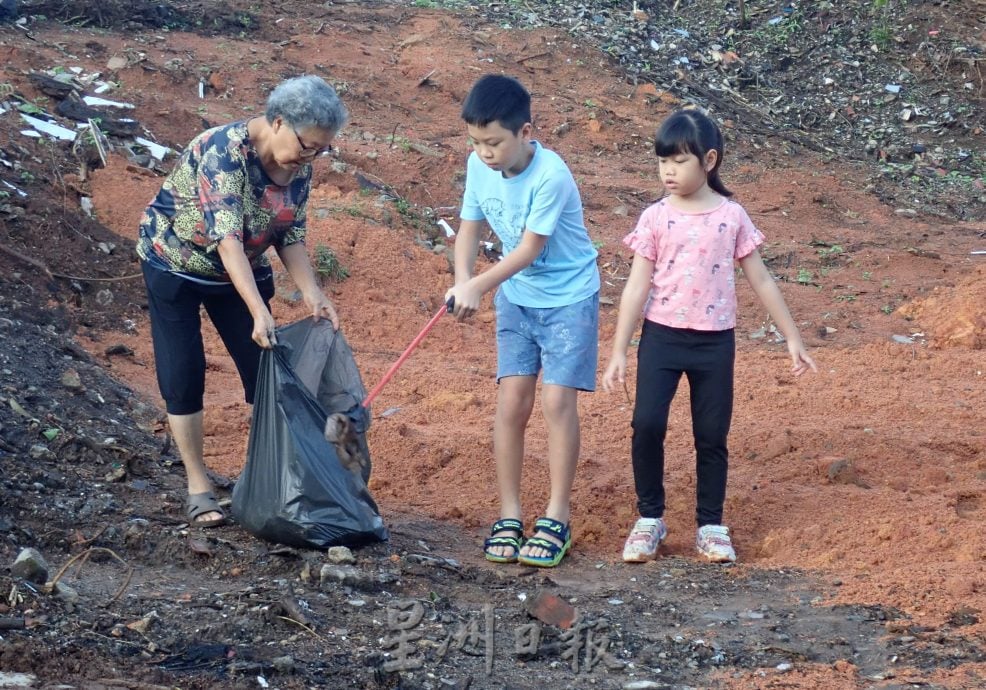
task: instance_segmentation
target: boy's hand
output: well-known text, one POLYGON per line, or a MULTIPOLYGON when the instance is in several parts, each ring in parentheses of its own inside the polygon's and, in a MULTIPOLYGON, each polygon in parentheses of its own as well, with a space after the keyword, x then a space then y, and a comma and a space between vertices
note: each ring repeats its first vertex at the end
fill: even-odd
POLYGON ((479 307, 482 296, 482 293, 474 287, 471 280, 448 289, 445 295, 446 304, 450 299, 454 299, 454 305, 451 313, 459 322, 476 313, 479 307))
POLYGON ((791 370, 794 376, 798 377, 810 370, 817 373, 817 367, 814 361, 808 354, 803 343, 793 342, 789 341, 788 346, 789 351, 792 361, 792 366, 791 370))
POLYGON ((614 354, 611 358, 602 378, 602 386, 606 392, 612 392, 617 389, 617 383, 621 388, 625 388, 626 358, 626 354, 614 354))

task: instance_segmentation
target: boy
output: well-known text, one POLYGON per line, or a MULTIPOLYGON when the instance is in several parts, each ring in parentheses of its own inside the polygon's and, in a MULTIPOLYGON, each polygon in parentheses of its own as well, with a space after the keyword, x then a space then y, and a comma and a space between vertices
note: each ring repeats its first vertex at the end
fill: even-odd
POLYGON ((516 79, 499 75, 487 75, 477 80, 461 109, 474 150, 469 157, 459 233, 455 245, 455 286, 446 293, 445 300, 454 299, 453 314, 460 320, 475 313, 484 294, 499 287, 494 298, 497 323, 497 381, 499 386, 494 428, 494 450, 502 514, 483 545, 487 560, 554 568, 571 546, 570 497, 580 446, 577 391, 594 391, 598 343, 599 274, 596 264, 596 252, 584 224, 581 199, 572 174, 561 158, 532 139, 530 95, 516 79), (543 517, 536 521, 534 537, 524 542, 520 490, 525 431, 535 400, 537 376, 543 369, 542 408, 547 428, 550 499, 543 517), (503 243, 503 259, 490 269, 474 277, 473 272, 484 219, 503 243))

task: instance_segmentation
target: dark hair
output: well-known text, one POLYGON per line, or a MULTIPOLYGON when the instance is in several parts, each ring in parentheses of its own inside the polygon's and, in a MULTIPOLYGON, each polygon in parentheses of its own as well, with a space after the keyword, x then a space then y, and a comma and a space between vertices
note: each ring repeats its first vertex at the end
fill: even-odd
POLYGON ((712 170, 707 173, 709 186, 720 195, 727 197, 732 196, 732 192, 728 190, 720 179, 718 170, 723 158, 724 144, 722 133, 713 120, 699 110, 693 109, 675 111, 662 123, 655 136, 655 154, 662 158, 682 153, 696 155, 704 165, 705 155, 713 149, 717 152, 716 162, 712 170))
POLYGON ((484 127, 493 122, 498 122, 501 126, 515 134, 527 123, 531 122, 530 94, 516 79, 503 75, 489 74, 480 78, 473 86, 462 106, 461 117, 469 125, 484 127))

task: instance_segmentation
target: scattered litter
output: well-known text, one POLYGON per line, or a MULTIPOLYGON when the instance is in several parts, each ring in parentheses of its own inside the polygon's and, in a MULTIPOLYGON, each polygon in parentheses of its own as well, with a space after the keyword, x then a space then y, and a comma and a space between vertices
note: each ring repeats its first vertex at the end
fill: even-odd
POLYGON ((892 338, 893 341, 900 344, 913 344, 914 340, 910 336, 900 335, 893 335, 892 338))
POLYGON ((986 255, 986 250, 974 250, 969 253, 972 255, 986 255))
POLYGON ((198 84, 198 94, 200 99, 204 99, 205 82, 201 81, 198 84))
POLYGON ((378 416, 381 418, 386 418, 391 416, 397 413, 401 408, 399 407, 390 407, 378 416))
POLYGON ((896 94, 900 93, 902 86, 895 84, 885 84, 885 90, 891 93, 896 94))
POLYGON ((10 183, 5 180, 2 180, 3 184, 9 188, 15 191, 19 196, 24 197, 28 197, 27 193, 10 183))
MULTIPOLYGON (((59 140, 74 141, 77 135, 75 131, 31 116, 24 113, 20 113, 22 118, 37 130, 45 133, 59 140)), ((22 134, 29 136, 41 136, 37 132, 30 134, 22 130, 22 134)))
POLYGON ((661 45, 656 41, 653 39, 650 40, 650 45, 651 49, 655 51, 659 51, 661 49, 661 45))
POLYGON ((168 154, 172 149, 166 146, 158 144, 142 137, 136 137, 134 142, 148 149, 151 155, 159 161, 163 161, 168 154))
POLYGON ((446 237, 455 237, 455 232, 448 222, 443 219, 439 219, 436 223, 438 225, 445 231, 446 237))
POLYGON ((109 100, 93 96, 86 96, 82 99, 87 105, 94 106, 106 106, 131 109, 135 107, 133 104, 109 100))

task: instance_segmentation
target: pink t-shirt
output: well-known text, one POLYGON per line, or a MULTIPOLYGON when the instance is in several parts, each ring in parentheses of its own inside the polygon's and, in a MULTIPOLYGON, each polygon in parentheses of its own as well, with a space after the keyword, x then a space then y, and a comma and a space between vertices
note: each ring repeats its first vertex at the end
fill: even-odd
POLYGON ((635 229, 622 241, 635 252, 655 263, 649 299, 644 311, 645 319, 670 327, 709 331, 724 330, 735 327, 737 310, 733 261, 747 256, 763 243, 764 237, 739 203, 723 198, 722 204, 713 209, 701 212, 685 212, 672 207, 665 198, 649 207, 642 213, 635 229))

